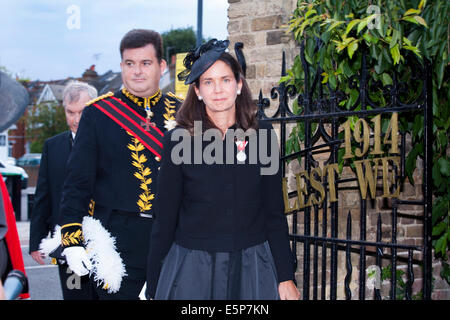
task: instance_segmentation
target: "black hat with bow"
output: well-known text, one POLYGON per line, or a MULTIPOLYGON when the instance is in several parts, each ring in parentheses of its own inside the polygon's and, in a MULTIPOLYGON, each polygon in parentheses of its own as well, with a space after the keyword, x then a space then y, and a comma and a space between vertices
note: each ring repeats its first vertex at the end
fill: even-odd
POLYGON ((211 40, 190 51, 186 56, 183 62, 186 69, 178 74, 178 79, 181 81, 185 80, 185 84, 190 84, 197 80, 209 67, 211 67, 227 49, 229 44, 228 40, 221 41, 216 39, 211 39, 211 40))

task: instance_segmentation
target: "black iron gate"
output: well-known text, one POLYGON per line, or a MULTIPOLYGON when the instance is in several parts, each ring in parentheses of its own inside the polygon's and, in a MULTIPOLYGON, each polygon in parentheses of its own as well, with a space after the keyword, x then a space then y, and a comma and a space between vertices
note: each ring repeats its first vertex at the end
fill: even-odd
MULTIPOLYGON (((280 124, 282 177, 287 176, 286 163, 301 156, 302 173, 305 187, 288 192, 285 186, 285 203, 289 208, 292 249, 298 258, 297 266, 299 285, 304 299, 338 299, 339 295, 348 299, 352 298, 352 285, 360 300, 369 299, 411 299, 416 298, 431 299, 431 206, 432 196, 431 167, 432 107, 430 66, 413 59, 410 63, 419 84, 417 97, 413 102, 403 103, 400 94, 405 84, 399 82, 396 75, 392 74, 393 84, 384 88, 387 102, 385 106, 379 106, 370 100, 370 86, 369 68, 366 64, 366 56, 363 51, 359 78, 351 79, 353 87, 359 91, 358 101, 349 109, 341 108, 338 103, 346 98, 342 92, 332 90, 327 84, 322 84, 321 68, 313 69, 307 64, 303 46, 300 46, 300 58, 303 66, 305 83, 304 92, 297 93, 294 86, 282 83, 271 90, 271 100, 277 100, 278 106, 274 115, 268 116, 264 110, 270 105, 270 99, 264 98, 260 92, 258 102, 258 117, 280 124), (339 150, 344 149, 347 137, 342 139, 343 121, 353 117, 359 118, 358 126, 364 126, 370 119, 388 117, 396 121, 405 114, 423 112, 424 118, 424 143, 422 199, 402 200, 397 197, 379 197, 390 212, 387 216, 390 231, 382 229, 383 212, 369 209, 376 200, 371 200, 354 186, 346 187, 349 183, 358 184, 358 177, 340 177, 337 170, 329 169, 339 162, 339 150), (418 222, 423 226, 422 243, 402 243, 398 241, 397 230, 400 218, 418 222), (304 147, 298 152, 286 153, 288 126, 300 125, 304 130, 304 147), (358 193, 359 213, 343 212, 339 202, 339 194, 350 189, 358 193), (373 292, 366 293, 366 271, 370 266, 380 278, 375 280, 373 292), (417 293, 413 297, 413 286, 416 277, 414 267, 418 268, 422 280, 417 293), (325 194, 319 202, 320 188, 311 182, 322 175, 325 194), (305 197, 315 194, 315 200, 309 205, 299 206, 299 196, 305 197), (298 114, 293 113, 289 106, 289 100, 296 101, 302 112, 298 114), (389 284, 389 293, 384 297, 380 286, 383 279, 389 284), (323 169, 314 157, 321 154, 327 157, 323 163, 328 170, 323 169), (371 229, 375 234, 367 234, 368 221, 377 221, 371 229), (359 225, 359 237, 352 236, 352 226, 359 225), (410 215, 408 207, 420 209, 420 214, 410 215), (359 271, 356 281, 352 281, 355 264, 359 271), (359 258, 357 263, 351 260, 352 255, 359 258), (345 267, 337 268, 340 261, 345 267), (405 271, 399 273, 400 264, 405 271), (336 194, 330 196, 331 188, 336 194), (291 207, 292 200, 297 204, 291 207)), ((405 162, 407 145, 406 132, 398 131, 398 142, 393 139, 398 148, 398 161, 383 160, 383 170, 391 170, 394 182, 387 188, 392 191, 404 187, 396 185, 405 180, 405 162)), ((372 167, 364 166, 367 154, 360 157, 358 164, 364 177, 372 167)), ((236 46, 236 54, 245 68, 245 61, 240 51, 242 44, 236 46)), ((281 77, 286 75, 285 53, 283 54, 281 77)), ((378 176, 379 171, 375 170, 375 181, 386 179, 378 176)), ((379 131, 370 134, 368 139, 374 140, 379 131)), ((361 135, 360 146, 364 143, 361 135)), ((371 189, 366 185, 367 194, 371 189)))

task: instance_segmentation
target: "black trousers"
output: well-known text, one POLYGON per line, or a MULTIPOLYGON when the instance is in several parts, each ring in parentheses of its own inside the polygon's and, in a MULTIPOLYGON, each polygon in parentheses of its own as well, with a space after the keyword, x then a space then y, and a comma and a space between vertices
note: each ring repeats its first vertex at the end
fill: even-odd
POLYGON ((146 280, 146 272, 147 258, 152 225, 152 219, 140 217, 138 212, 123 212, 113 210, 108 220, 106 228, 116 240, 116 247, 125 266, 127 276, 122 279, 120 290, 116 293, 110 294, 100 285, 99 286, 91 279, 100 300, 137 300, 140 292, 146 280))
POLYGON ((64 300, 97 300, 98 297, 91 282, 90 283, 89 274, 81 277, 77 275, 65 264, 59 264, 58 268, 60 279, 63 297, 64 300))

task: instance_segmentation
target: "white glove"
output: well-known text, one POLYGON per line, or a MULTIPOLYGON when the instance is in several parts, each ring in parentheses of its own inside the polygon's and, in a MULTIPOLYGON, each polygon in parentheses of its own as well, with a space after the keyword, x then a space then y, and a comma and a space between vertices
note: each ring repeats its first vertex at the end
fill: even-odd
POLYGON ((89 273, 89 271, 92 267, 90 260, 84 248, 80 246, 75 246, 71 247, 63 249, 62 255, 66 256, 66 260, 69 267, 73 272, 79 276, 83 276, 89 273))

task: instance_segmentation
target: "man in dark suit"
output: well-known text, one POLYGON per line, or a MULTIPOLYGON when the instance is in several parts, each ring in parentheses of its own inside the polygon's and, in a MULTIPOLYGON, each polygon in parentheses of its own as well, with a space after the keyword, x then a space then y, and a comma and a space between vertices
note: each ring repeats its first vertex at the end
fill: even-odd
MULTIPOLYGON (((78 127, 82 111, 85 107, 87 102, 93 99, 97 96, 97 90, 88 84, 76 81, 72 81, 65 88, 63 94, 63 102, 67 123, 70 130, 64 132, 52 137, 45 141, 44 145, 35 195, 34 205, 30 221, 30 245, 29 250, 32 257, 36 262, 42 265, 45 264, 43 255, 39 250, 39 246, 42 239, 47 237, 48 233, 53 231, 55 226, 58 222, 59 216, 59 211, 63 184, 66 171, 66 165, 78 127)), ((63 296, 64 300, 77 299, 91 299, 92 295, 88 276, 80 278, 69 269, 66 264, 58 264, 63 296)))

